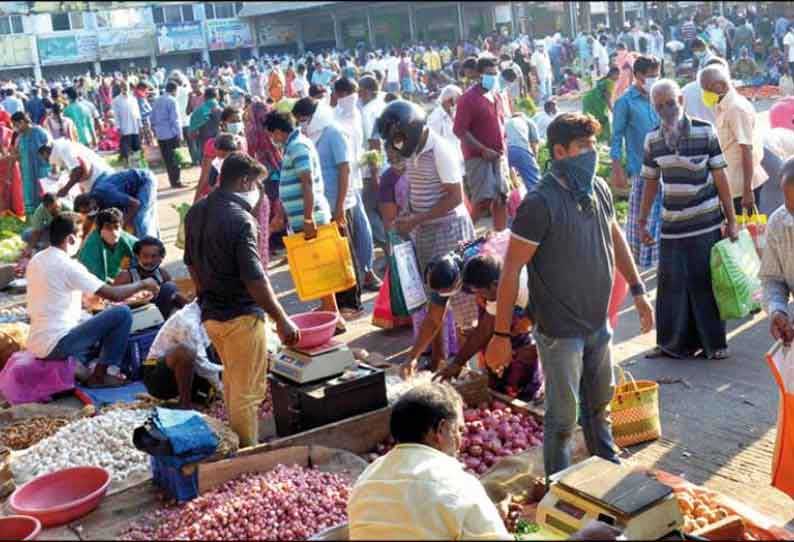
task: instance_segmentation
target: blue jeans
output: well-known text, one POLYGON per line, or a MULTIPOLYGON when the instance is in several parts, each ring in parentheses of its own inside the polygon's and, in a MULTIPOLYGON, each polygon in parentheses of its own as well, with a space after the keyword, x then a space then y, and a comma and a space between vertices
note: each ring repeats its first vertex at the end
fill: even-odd
POLYGON ((528 192, 532 191, 538 183, 540 177, 539 168, 534 156, 529 150, 521 147, 511 145, 508 148, 508 163, 510 167, 516 169, 523 181, 528 192))
POLYGON ((353 222, 350 227, 353 231, 353 246, 360 267, 359 271, 362 277, 373 268, 373 257, 374 252, 373 241, 373 234, 370 222, 365 211, 363 201, 359 191, 355 189, 356 197, 356 205, 350 211, 353 217, 353 222))
POLYGON ((57 343, 55 347, 45 359, 65 359, 71 355, 84 363, 89 363, 88 354, 98 342, 101 350, 98 364, 120 366, 126 351, 132 323, 132 314, 130 308, 125 305, 119 305, 105 310, 75 327, 57 343))
POLYGON ((155 178, 149 170, 135 169, 129 169, 110 174, 101 175, 95 182, 91 192, 107 207, 117 207, 126 212, 130 197, 135 198, 139 201, 140 205, 134 219, 135 236, 139 238, 147 236, 160 238, 156 200, 157 196, 157 184, 155 178))
POLYGON ((612 435, 608 409, 614 390, 614 381, 611 359, 612 328, 606 322, 603 328, 587 337, 567 338, 553 338, 536 331, 535 336, 545 376, 545 400, 544 465, 547 477, 568 467, 571 463, 571 443, 578 415, 589 453, 617 463, 616 449, 612 435))

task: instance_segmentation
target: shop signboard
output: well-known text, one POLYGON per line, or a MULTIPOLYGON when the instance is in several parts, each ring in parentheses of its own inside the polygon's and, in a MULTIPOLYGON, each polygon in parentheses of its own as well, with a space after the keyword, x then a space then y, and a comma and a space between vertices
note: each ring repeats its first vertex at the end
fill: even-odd
POLYGON ((512 22, 511 4, 502 4, 500 5, 496 5, 494 9, 494 19, 497 24, 508 24, 512 22))
POLYGON ((218 20, 207 20, 208 49, 213 50, 233 49, 251 47, 255 45, 249 25, 247 22, 235 19, 222 19, 218 20))
POLYGON ((4 1, 0 3, 0 15, 19 14, 27 14, 29 10, 28 2, 22 1, 4 1))
POLYGON ((157 29, 157 34, 158 53, 165 54, 177 52, 200 50, 204 48, 205 40, 201 22, 189 22, 187 23, 170 23, 159 25, 157 29))
POLYGON ((0 67, 28 66, 34 64, 33 51, 31 36, 27 35, 5 35, 0 37, 0 67))
POLYGON ((154 54, 154 28, 135 28, 133 29, 109 29, 98 32, 98 44, 99 60, 105 60, 144 57, 154 54))
POLYGON ((71 34, 73 35, 38 37, 38 44, 39 58, 42 65, 46 65, 95 61, 97 58, 97 38, 95 34, 71 34))
POLYGON ((273 46, 284 45, 296 42, 298 33, 297 25, 288 23, 260 23, 257 30, 258 45, 265 46, 273 46))

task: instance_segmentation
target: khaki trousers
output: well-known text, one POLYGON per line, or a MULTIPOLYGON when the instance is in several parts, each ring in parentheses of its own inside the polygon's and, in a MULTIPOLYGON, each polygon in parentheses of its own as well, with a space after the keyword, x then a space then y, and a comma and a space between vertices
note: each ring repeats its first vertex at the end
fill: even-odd
POLYGON ((265 398, 267 389, 266 377, 269 365, 267 352, 266 327, 265 320, 261 317, 253 315, 246 315, 224 322, 211 320, 205 322, 205 327, 211 341, 222 361, 223 371, 224 399, 231 428, 239 436, 241 448, 257 445, 258 441, 258 407, 265 398))

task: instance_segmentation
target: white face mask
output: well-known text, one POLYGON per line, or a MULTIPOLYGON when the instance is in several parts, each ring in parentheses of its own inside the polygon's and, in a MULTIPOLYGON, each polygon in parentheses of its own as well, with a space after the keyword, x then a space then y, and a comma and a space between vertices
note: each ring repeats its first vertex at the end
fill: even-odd
POLYGON ((245 192, 239 192, 235 194, 243 199, 249 204, 251 208, 255 207, 258 202, 260 197, 260 193, 259 189, 255 189, 245 192))
POLYGON ((643 85, 643 89, 649 94, 650 94, 652 86, 658 81, 658 77, 647 77, 644 82, 643 85))
POLYGON ((243 129, 243 123, 241 122, 237 122, 233 123, 227 123, 226 127, 226 131, 232 134, 237 135, 242 133, 243 129))

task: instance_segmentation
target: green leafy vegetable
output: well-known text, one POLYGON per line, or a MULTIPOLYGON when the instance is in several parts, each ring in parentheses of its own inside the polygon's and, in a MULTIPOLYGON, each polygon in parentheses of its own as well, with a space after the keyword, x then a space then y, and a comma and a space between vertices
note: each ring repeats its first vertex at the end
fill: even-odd
POLYGON ((519 540, 521 535, 528 535, 533 534, 539 531, 540 527, 536 523, 528 521, 524 519, 519 519, 516 524, 516 539, 519 540))

